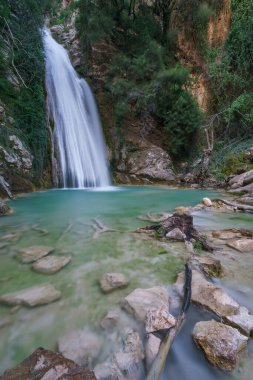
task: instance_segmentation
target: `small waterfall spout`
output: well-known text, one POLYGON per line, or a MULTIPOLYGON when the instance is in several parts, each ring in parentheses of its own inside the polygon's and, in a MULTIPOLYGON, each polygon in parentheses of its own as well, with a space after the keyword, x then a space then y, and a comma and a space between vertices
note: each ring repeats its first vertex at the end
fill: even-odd
POLYGON ((48 96, 48 106, 50 114, 54 121, 53 142, 56 147, 57 157, 61 171, 59 181, 64 188, 105 187, 110 185, 110 178, 107 166, 106 157, 106 152, 100 122, 96 105, 93 95, 89 86, 85 80, 79 77, 72 66, 66 50, 53 39, 49 30, 45 29, 43 32, 43 37, 46 60, 46 84, 48 96))

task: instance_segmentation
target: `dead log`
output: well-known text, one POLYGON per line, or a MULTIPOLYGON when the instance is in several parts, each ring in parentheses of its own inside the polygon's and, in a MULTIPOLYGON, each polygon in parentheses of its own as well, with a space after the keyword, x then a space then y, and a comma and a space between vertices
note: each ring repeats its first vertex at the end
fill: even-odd
POLYGON ((158 380, 162 372, 165 365, 168 354, 171 347, 175 338, 180 331, 183 325, 186 315, 186 313, 190 305, 191 297, 191 287, 192 271, 190 265, 187 263, 185 266, 185 277, 184 292, 184 296, 182 305, 180 313, 177 319, 176 325, 170 329, 161 343, 158 354, 157 355, 149 372, 146 380, 158 380))
POLYGON ((242 204, 237 203, 221 199, 214 199, 213 201, 215 202, 219 202, 224 203, 224 204, 238 209, 238 210, 247 211, 253 211, 253 206, 242 204))

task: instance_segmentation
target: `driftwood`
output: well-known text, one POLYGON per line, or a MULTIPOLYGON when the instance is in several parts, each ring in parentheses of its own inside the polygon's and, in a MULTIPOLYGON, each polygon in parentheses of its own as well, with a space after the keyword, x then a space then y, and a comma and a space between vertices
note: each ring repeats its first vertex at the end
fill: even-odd
POLYGON ((94 230, 94 233, 92 239, 94 240, 100 237, 101 234, 109 232, 118 232, 117 230, 110 228, 106 226, 97 218, 93 219, 92 223, 82 223, 90 227, 94 230))
POLYGON ((212 201, 216 202, 220 202, 224 204, 238 209, 238 210, 247 211, 253 211, 253 206, 242 204, 237 203, 221 199, 215 199, 212 201))
POLYGON ((159 351, 147 376, 146 380, 158 380, 162 372, 165 365, 168 354, 171 347, 176 336, 177 336, 181 329, 185 319, 187 311, 190 305, 191 297, 191 287, 192 271, 188 262, 185 266, 185 276, 184 295, 183 302, 180 313, 177 319, 176 325, 168 331, 160 346, 159 351))

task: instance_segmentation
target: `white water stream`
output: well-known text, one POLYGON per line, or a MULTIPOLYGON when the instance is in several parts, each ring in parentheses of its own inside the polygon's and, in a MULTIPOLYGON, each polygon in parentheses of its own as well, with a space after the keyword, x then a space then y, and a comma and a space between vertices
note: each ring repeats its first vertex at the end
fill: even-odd
POLYGON ((54 122, 53 139, 53 144, 57 147, 56 155, 60 166, 59 181, 61 186, 65 188, 106 187, 110 185, 110 178, 107 166, 106 157, 106 152, 98 113, 95 101, 91 90, 86 81, 78 76, 71 63, 67 51, 53 39, 49 30, 44 28, 43 37, 46 60, 46 84, 48 96, 48 103, 50 115, 54 122))

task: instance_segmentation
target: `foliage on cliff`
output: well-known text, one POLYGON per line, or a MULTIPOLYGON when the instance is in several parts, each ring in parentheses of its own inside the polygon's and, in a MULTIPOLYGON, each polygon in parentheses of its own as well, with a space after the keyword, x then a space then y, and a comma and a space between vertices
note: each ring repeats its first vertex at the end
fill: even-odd
POLYGON ((37 177, 41 175, 45 159, 47 140, 45 105, 44 78, 44 60, 40 30, 43 23, 44 13, 49 10, 52 5, 52 1, 46 0, 39 1, 33 0, 2 0, 0 6, 0 100, 4 107, 7 115, 11 116, 10 123, 1 123, 1 134, 2 136, 14 133, 20 136, 30 149, 34 157, 34 172, 37 177))

